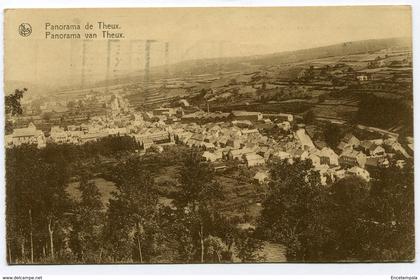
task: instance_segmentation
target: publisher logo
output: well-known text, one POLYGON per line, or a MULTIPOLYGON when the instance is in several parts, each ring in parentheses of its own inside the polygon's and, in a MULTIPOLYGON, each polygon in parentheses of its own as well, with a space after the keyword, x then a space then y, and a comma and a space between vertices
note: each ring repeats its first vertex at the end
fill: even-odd
POLYGON ((21 25, 20 23, 18 30, 20 35, 24 37, 25 37, 29 36, 32 32, 32 28, 30 24, 28 23, 22 23, 21 25))

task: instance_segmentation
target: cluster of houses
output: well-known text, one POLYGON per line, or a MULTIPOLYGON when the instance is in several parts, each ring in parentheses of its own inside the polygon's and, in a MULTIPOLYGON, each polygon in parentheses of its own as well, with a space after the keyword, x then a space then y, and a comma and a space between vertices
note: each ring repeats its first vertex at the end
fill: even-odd
MULTIPOLYGON (((407 153, 395 138, 368 140, 361 141, 351 134, 347 134, 341 141, 335 151, 327 146, 321 147, 314 144, 304 126, 297 125, 297 129, 292 129, 293 116, 288 114, 263 115, 259 112, 235 111, 228 113, 211 113, 200 111, 188 115, 184 115, 176 121, 165 122, 165 118, 177 115, 178 110, 174 108, 158 108, 151 112, 141 113, 130 110, 126 101, 116 96, 111 101, 111 113, 103 116, 92 117, 87 124, 75 125, 70 125, 65 128, 53 126, 46 137, 43 131, 39 130, 31 123, 25 128, 15 129, 12 134, 6 136, 6 146, 11 147, 23 144, 36 144, 39 149, 45 147, 47 142, 62 144, 66 143, 75 144, 82 144, 109 136, 118 135, 124 135, 132 137, 146 150, 154 145, 171 145, 177 142, 188 146, 201 148, 203 160, 213 162, 220 168, 226 167, 226 162, 233 162, 253 168, 257 171, 255 179, 263 183, 268 177, 266 163, 273 158, 278 158, 292 163, 297 159, 303 160, 310 159, 314 169, 320 172, 322 184, 327 184, 348 175, 357 175, 368 181, 370 178, 369 169, 380 167, 389 167, 392 156, 398 154, 409 157, 407 153), (282 137, 274 139, 268 134, 263 132, 261 124, 268 124, 281 132, 282 137), (146 120, 150 116, 153 120, 146 120)), ((403 164, 400 159, 399 164, 403 164)))
POLYGON ((48 142, 59 144, 72 144, 79 145, 95 141, 108 136, 129 136, 134 138, 146 149, 155 144, 174 144, 173 134, 169 133, 167 127, 164 122, 150 122, 144 121, 142 113, 135 112, 129 108, 128 103, 118 95, 110 100, 109 107, 110 109, 107 115, 90 117, 89 122, 79 125, 70 125, 66 127, 52 126, 50 130, 45 133, 41 130, 36 129, 35 125, 31 122, 27 127, 14 129, 13 133, 5 137, 6 147, 10 148, 24 144, 36 144, 38 148, 44 148, 48 142))
MULTIPOLYGON (((166 128, 156 125, 139 125, 131 124, 126 127, 101 126, 93 123, 78 125, 70 125, 65 128, 57 126, 52 126, 47 138, 42 130, 38 130, 31 122, 28 127, 15 129, 12 134, 6 136, 5 140, 7 149, 8 148, 25 144, 35 144, 39 148, 44 148, 48 142, 59 144, 70 144, 81 145, 89 142, 93 142, 105 137, 112 136, 129 136, 135 138, 145 150, 153 145, 162 145, 175 144, 173 134, 169 133, 166 128)), ((133 121, 137 123, 138 119, 133 121)))
POLYGON ((204 159, 213 162, 225 160, 235 160, 239 162, 245 161, 248 167, 264 164, 268 158, 264 158, 264 147, 266 156, 270 141, 268 137, 263 135, 256 129, 244 128, 240 128, 227 122, 211 123, 202 125, 194 124, 188 124, 180 123, 172 125, 172 130, 175 137, 179 142, 192 147, 199 147, 204 150, 203 155, 204 159))
MULTIPOLYGON (((401 158, 410 158, 410 156, 398 141, 394 138, 366 140, 361 141, 351 134, 347 134, 341 141, 336 150, 326 147, 319 149, 310 144, 300 141, 302 146, 294 150, 286 149, 273 154, 281 159, 288 159, 291 164, 294 159, 298 158, 302 160, 310 159, 313 165, 314 170, 320 171, 321 179, 321 183, 325 185, 336 180, 349 175, 355 175, 361 177, 367 181, 371 180, 370 172, 380 167, 386 168, 390 166, 390 162, 392 159, 399 168, 405 164, 405 160, 401 158), (395 155, 402 155, 398 160, 395 155)), ((268 177, 268 172, 260 171, 255 176, 255 181, 264 182, 268 177)), ((303 132, 296 131, 295 134, 298 138, 303 138, 298 136, 303 132)))
POLYGON ((20 145, 24 144, 37 145, 38 148, 44 148, 46 145, 46 138, 43 131, 37 129, 33 123, 30 123, 27 127, 14 129, 13 133, 5 136, 5 143, 6 147, 20 146, 20 145))
MULTIPOLYGON (((198 112, 194 114, 194 118, 199 118, 198 122, 191 122, 189 117, 187 122, 183 121, 171 124, 171 131, 174 135, 177 141, 191 147, 199 147, 203 149, 203 158, 208 161, 214 162, 218 162, 230 160, 245 164, 249 167, 264 165, 274 151, 278 143, 266 135, 261 134, 260 130, 256 129, 254 124, 259 123, 272 122, 268 119, 264 119, 260 112, 234 111, 230 113, 212 113, 198 112), (216 120, 214 123, 207 120, 216 120)), ((290 129, 290 124, 287 120, 293 120, 293 116, 288 114, 281 114, 276 118, 282 121, 277 124, 278 128, 287 131, 290 129)))
MULTIPOLYGON (((279 140, 275 140, 268 136, 262 135, 259 129, 237 126, 246 122, 264 122, 263 118, 253 115, 252 121, 248 119, 236 120, 229 122, 224 122, 200 124, 194 123, 179 123, 171 125, 171 130, 177 140, 185 145, 203 148, 203 159, 215 163, 220 163, 228 161, 233 161, 251 167, 258 167, 255 179, 262 182, 268 178, 268 173, 263 166, 271 159, 276 158, 286 160, 290 163, 297 159, 304 160, 308 159, 312 162, 314 170, 320 171, 321 181, 324 185, 349 175, 357 175, 368 181, 370 180, 370 170, 380 167, 388 167, 396 154, 400 154, 404 157, 410 157, 398 141, 394 138, 367 140, 361 141, 351 134, 345 135, 335 150, 325 146, 321 148, 316 146, 304 128, 300 127, 293 132, 289 121, 283 121, 276 124, 279 130, 283 130, 285 136, 279 140)), ((237 113, 238 116, 246 116, 246 113, 237 113)), ((403 164, 403 160, 398 160, 397 164, 403 164)))

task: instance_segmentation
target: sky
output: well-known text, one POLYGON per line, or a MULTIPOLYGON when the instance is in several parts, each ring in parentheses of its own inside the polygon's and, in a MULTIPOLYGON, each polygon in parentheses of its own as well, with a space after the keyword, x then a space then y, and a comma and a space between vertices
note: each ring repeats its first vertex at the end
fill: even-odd
POLYGON ((7 10, 5 14, 5 81, 23 81, 28 83, 52 86, 78 84, 88 81, 101 80, 144 69, 145 61, 145 40, 155 40, 151 45, 150 62, 152 66, 192 59, 255 55, 310 48, 344 42, 371 39, 411 36, 411 11, 409 6, 349 6, 345 7, 210 8, 172 8, 158 9, 154 8, 110 9, 69 9, 7 10), (98 38, 85 43, 83 37, 86 32, 96 32, 99 36, 103 30, 98 29, 98 21, 113 24, 119 24, 121 29, 108 31, 124 34, 124 38, 117 42, 108 43, 108 39, 98 38), (82 35, 81 39, 50 39, 45 36, 47 31, 54 33, 78 32, 82 35), (63 30, 55 31, 45 27, 48 22, 52 25, 79 24, 82 30, 63 30), (20 36, 18 31, 20 23, 30 23, 33 32, 27 37, 20 36), (87 22, 94 25, 94 31, 83 30, 87 22), (169 52, 165 53, 165 43, 169 43, 169 52))

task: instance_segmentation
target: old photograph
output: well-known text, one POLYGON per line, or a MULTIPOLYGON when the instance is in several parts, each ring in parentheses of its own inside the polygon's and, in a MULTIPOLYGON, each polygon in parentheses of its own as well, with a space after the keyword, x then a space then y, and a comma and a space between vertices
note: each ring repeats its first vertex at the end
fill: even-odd
POLYGON ((413 262, 415 257, 412 36, 412 12, 410 6, 378 6, 149 8, 4 9, 4 130, 6 220, 5 253, 8 265, 47 264, 155 264, 413 262))

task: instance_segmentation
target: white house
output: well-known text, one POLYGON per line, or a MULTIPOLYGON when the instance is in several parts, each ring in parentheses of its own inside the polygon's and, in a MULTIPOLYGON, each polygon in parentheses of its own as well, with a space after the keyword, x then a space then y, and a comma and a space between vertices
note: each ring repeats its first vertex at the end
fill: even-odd
POLYGON ((350 134, 346 134, 344 138, 343 137, 342 142, 346 143, 351 146, 354 147, 356 147, 360 145, 360 140, 353 135, 349 133, 350 134))
POLYGON ((44 133, 40 130, 37 130, 34 124, 32 123, 31 123, 25 128, 14 129, 14 130, 11 136, 12 140, 13 146, 18 146, 22 144, 36 144, 38 148, 42 148, 46 146, 46 141, 44 133))
POLYGON ((291 128, 290 122, 286 121, 284 121, 276 125, 280 128, 285 131, 289 131, 291 128))
POLYGON ((60 126, 52 126, 50 132, 50 139, 55 143, 60 143, 58 144, 67 143, 68 141, 68 135, 64 129, 59 127, 60 126))
POLYGON ((254 180, 260 184, 262 184, 266 182, 269 178, 269 172, 267 171, 258 171, 253 178, 254 180))
POLYGON ((265 159, 261 156, 257 154, 254 153, 244 154, 245 160, 246 162, 248 167, 251 167, 265 164, 265 159))
POLYGON ((320 154, 321 164, 326 164, 336 166, 340 165, 339 164, 338 160, 339 158, 339 157, 331 148, 325 147, 323 149, 322 147, 320 154))
POLYGON ((292 155, 290 153, 282 151, 274 151, 276 152, 272 153, 272 156, 278 157, 281 160, 287 159, 291 159, 292 157, 292 155))
POLYGON ((359 176, 365 180, 368 181, 370 180, 370 175, 368 171, 362 168, 355 166, 347 170, 347 174, 350 175, 354 175, 359 176))
POLYGON ((318 152, 314 152, 316 153, 310 153, 308 157, 312 162, 313 166, 317 167, 321 165, 321 160, 320 153, 318 152))
POLYGON ((315 146, 312 141, 308 134, 306 133, 305 129, 301 128, 296 131, 296 136, 299 141, 303 149, 307 148, 306 149, 314 148, 315 146))

